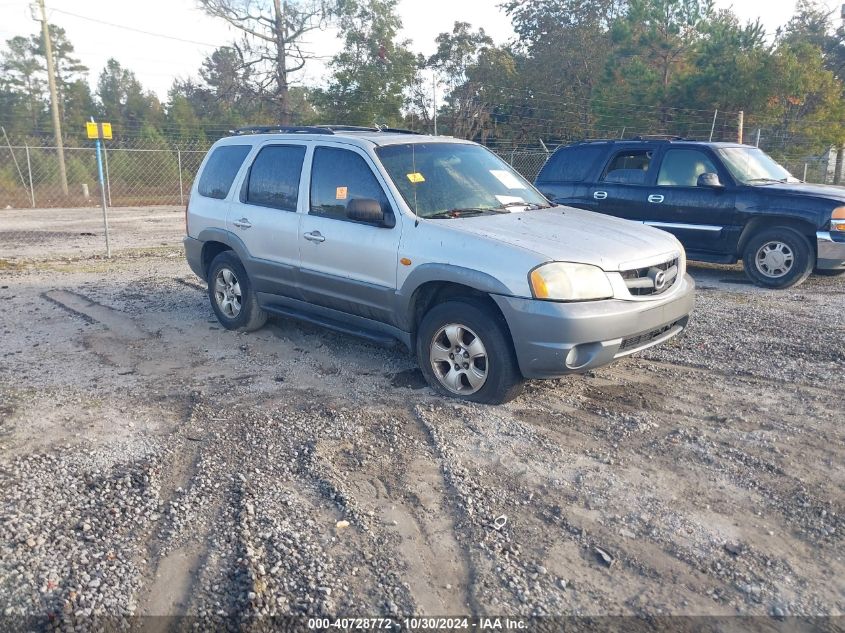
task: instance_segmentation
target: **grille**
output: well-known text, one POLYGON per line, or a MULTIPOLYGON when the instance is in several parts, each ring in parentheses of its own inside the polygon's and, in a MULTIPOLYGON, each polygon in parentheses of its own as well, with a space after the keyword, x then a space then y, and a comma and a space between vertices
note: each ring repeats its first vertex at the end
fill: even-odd
POLYGON ((623 340, 618 351, 625 351, 640 347, 658 338, 679 324, 679 322, 676 322, 650 331, 636 336, 627 338, 623 340))
POLYGON ((636 296, 645 296, 662 294, 672 287, 678 278, 679 274, 679 259, 676 258, 663 263, 651 266, 621 271, 622 276, 631 295, 636 296))

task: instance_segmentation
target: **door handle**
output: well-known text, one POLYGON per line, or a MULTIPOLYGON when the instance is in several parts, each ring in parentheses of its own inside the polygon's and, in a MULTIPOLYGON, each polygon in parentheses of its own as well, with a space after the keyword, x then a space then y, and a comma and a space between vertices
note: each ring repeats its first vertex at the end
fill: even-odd
POLYGON ((247 218, 244 217, 239 220, 233 221, 233 225, 239 228, 243 229, 247 229, 252 227, 252 225, 247 218))
POLYGON ((608 196, 607 192, 603 191, 595 191, 593 194, 594 199, 599 200, 603 200, 607 198, 608 196))
POLYGON ((318 231, 311 231, 313 232, 306 233, 302 236, 307 240, 319 243, 324 242, 326 238, 318 231))
POLYGON ((663 202, 664 200, 664 196, 662 195, 657 194, 653 194, 648 196, 648 202, 658 204, 663 202))

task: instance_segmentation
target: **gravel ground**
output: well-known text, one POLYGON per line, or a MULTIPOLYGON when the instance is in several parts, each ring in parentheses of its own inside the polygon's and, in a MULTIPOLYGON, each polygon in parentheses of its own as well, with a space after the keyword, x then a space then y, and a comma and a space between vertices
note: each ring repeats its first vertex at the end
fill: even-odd
MULTIPOLYGON (((426 387, 409 354, 281 319, 249 335, 227 333, 213 318, 203 287, 175 248, 125 253, 109 261, 87 256, 36 262, 6 261, 0 288, 0 356, 0 615, 71 626, 90 622, 90 616, 193 615, 196 625, 250 624, 272 615, 631 615, 650 618, 673 615, 841 616, 845 608, 845 462, 843 458, 845 279, 813 278, 797 289, 775 293, 749 286, 737 267, 692 267, 699 287, 694 318, 685 336, 587 375, 530 384, 522 397, 502 407, 485 407, 440 398, 426 387)), ((158 618, 149 627, 163 631, 171 625, 158 618)))

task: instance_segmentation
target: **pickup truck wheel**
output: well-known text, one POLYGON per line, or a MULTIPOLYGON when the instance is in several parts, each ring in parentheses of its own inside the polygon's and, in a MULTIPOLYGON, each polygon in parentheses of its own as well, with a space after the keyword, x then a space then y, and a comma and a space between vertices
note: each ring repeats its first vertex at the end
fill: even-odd
POLYGON ((814 252, 806 237, 790 227, 776 227, 756 233, 748 242, 743 253, 744 272, 755 284, 763 287, 779 289, 791 287, 801 283, 812 273, 814 262, 814 252))
POLYGON ((258 305, 246 271, 237 256, 232 251, 224 251, 214 258, 208 269, 208 294, 213 309, 218 320, 226 329, 245 332, 257 330, 266 323, 267 315, 258 305))
POLYGON ((523 380, 517 365, 510 336, 500 315, 480 301, 468 300, 450 300, 434 307, 422 318, 417 334, 416 354, 421 370, 430 385, 441 394, 480 403, 499 404, 515 398, 522 390, 523 380))

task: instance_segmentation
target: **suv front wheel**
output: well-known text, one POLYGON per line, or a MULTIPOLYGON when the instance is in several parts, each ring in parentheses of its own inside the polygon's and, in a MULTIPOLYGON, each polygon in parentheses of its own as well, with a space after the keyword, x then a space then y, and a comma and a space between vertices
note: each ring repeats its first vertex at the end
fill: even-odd
POLYGON ((764 230, 752 236, 746 245, 743 254, 743 262, 746 275, 756 284, 763 287, 779 289, 791 287, 802 283, 812 273, 814 262, 814 251, 806 237, 794 229, 783 226, 764 230))
POLYGON ((238 257, 231 251, 224 251, 215 257, 208 268, 208 294, 213 309, 218 320, 226 329, 245 332, 256 330, 262 327, 267 319, 267 313, 258 306, 250 281, 244 268, 238 257))
POLYGON ((481 301, 461 299, 447 301, 432 308, 423 318, 417 331, 416 352, 421 371, 430 385, 441 394, 484 404, 501 404, 514 398, 522 391, 523 379, 518 368, 509 334, 500 314, 481 301))

